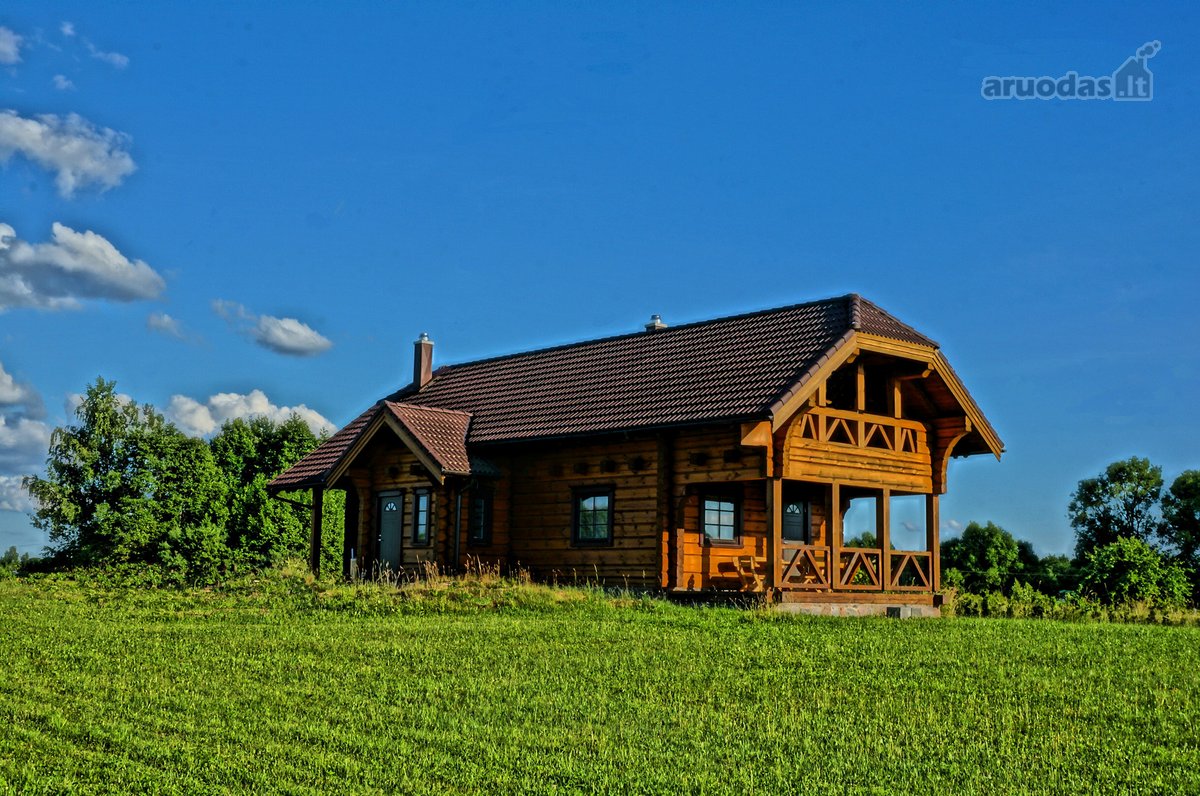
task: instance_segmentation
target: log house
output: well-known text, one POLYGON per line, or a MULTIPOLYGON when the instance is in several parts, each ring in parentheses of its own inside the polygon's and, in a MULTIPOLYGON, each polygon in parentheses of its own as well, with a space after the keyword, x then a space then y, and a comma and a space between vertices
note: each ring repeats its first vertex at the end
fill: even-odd
POLYGON ((434 561, 442 571, 461 571, 469 560, 529 570, 536 578, 653 587, 674 595, 750 591, 793 603, 932 606, 940 586, 939 507, 950 456, 1001 455, 1003 444, 934 342, 862 297, 852 295, 668 328, 657 316, 641 332, 434 369, 433 344, 423 333, 414 345, 413 382, 376 403, 270 484, 271 491, 313 490, 312 566, 319 566, 321 496, 327 488, 347 491, 343 574, 406 570, 434 561), (923 502, 923 541, 898 550, 893 541, 892 502, 905 498, 923 502), (843 523, 854 505, 860 526, 865 516, 874 534, 850 545, 843 523))

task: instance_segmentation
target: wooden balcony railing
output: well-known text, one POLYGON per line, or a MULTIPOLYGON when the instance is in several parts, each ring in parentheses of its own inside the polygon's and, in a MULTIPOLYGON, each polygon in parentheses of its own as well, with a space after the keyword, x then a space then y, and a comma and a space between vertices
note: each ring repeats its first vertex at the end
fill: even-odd
POLYGON ((836 572, 831 572, 829 562, 835 559, 834 551, 831 547, 784 542, 782 548, 782 587, 788 589, 831 591, 932 591, 932 554, 927 551, 887 551, 890 574, 886 585, 883 580, 882 560, 885 552, 879 548, 847 547, 838 548, 836 572))
POLYGON ((825 408, 813 408, 800 416, 798 433, 800 438, 826 443, 845 445, 861 448, 872 448, 894 452, 916 454, 924 448, 926 432, 924 425, 914 421, 877 415, 825 408))

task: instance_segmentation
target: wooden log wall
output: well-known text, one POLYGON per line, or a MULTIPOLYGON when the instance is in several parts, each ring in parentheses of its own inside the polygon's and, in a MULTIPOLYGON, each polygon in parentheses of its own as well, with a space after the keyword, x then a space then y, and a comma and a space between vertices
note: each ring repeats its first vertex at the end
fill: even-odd
MULTIPOLYGON (((744 444, 739 424, 575 441, 491 447, 477 452, 501 473, 495 480, 448 478, 445 486, 434 482, 400 441, 383 434, 367 446, 346 476, 358 489, 360 499, 356 554, 361 566, 377 555, 377 493, 396 489, 404 494, 402 555, 404 567, 435 560, 446 572, 455 569, 456 533, 459 568, 472 561, 504 569, 527 568, 537 579, 693 590, 747 588, 746 559, 760 580, 753 588, 765 588, 770 576, 767 504, 768 446, 744 444), (574 488, 604 486, 613 488, 613 540, 610 546, 581 546, 572 544, 574 488), (739 499, 741 532, 733 544, 705 539, 700 508, 705 494, 723 491, 739 499), (491 544, 474 545, 468 537, 473 489, 490 489, 493 497, 491 544), (411 540, 413 491, 428 487, 432 499, 431 545, 414 547, 411 540), (455 511, 461 493, 461 513, 455 511)), ((898 491, 929 491, 930 479, 929 449, 889 458, 890 469, 868 461, 892 452, 873 449, 846 449, 783 432, 784 501, 800 497, 810 505, 813 545, 830 544, 829 484, 834 482, 871 487, 896 484, 898 491)))
POLYGON ((606 441, 531 446, 510 451, 505 457, 511 480, 508 490, 510 501, 509 565, 528 568, 536 578, 566 582, 600 581, 605 583, 653 586, 659 581, 657 517, 657 441, 652 435, 638 438, 612 438, 606 441), (611 546, 572 546, 574 488, 612 486, 613 538, 611 546))

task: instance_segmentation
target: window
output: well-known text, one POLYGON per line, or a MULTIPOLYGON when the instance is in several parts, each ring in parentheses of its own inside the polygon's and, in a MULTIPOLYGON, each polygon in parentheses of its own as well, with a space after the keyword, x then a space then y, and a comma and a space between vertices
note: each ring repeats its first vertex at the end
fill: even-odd
POLYGON ((609 487, 599 488, 577 489, 574 493, 574 517, 572 539, 573 544, 583 546, 599 546, 612 544, 613 515, 613 489, 609 487))
POLYGON ((703 501, 703 514, 702 519, 704 534, 707 540, 722 542, 731 542, 736 540, 740 534, 739 521, 739 503, 733 496, 706 496, 703 501))
POLYGON ((484 546, 491 544, 493 515, 493 497, 491 488, 477 486, 471 490, 471 497, 469 505, 468 532, 468 544, 484 546))
POLYGON ((430 541, 430 517, 431 495, 429 490, 420 489, 414 492, 412 523, 412 545, 428 545, 430 541))

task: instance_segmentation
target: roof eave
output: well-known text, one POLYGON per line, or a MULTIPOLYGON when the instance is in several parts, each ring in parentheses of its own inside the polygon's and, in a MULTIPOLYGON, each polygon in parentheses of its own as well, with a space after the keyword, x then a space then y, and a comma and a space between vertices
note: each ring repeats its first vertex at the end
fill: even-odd
POLYGON ((817 385, 831 374, 857 351, 856 340, 859 333, 852 327, 830 345, 826 352, 819 358, 794 382, 785 389, 767 408, 764 413, 772 423, 775 432, 794 415, 811 396, 817 385))

